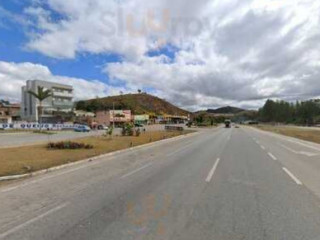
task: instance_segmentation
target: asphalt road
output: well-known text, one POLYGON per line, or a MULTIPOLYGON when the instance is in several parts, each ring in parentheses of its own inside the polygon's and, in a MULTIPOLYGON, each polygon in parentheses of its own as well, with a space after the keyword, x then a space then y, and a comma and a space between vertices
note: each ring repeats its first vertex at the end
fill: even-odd
POLYGON ((125 240, 129 239, 220 240, 316 240, 320 239, 320 146, 248 128, 232 129, 219 128, 212 130, 202 131, 197 134, 129 151, 96 161, 85 163, 13 184, 0 188, 0 239, 53 239, 71 240, 90 239, 125 240))

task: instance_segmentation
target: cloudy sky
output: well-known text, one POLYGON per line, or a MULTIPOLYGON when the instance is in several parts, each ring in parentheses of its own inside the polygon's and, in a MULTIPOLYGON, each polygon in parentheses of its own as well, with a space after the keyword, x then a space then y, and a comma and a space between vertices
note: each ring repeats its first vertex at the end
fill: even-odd
POLYGON ((170 101, 189 110, 212 108, 227 105, 256 109, 261 106, 267 98, 284 99, 289 101, 320 97, 320 1, 306 0, 151 0, 0 0, 0 98, 18 102, 20 98, 20 88, 27 79, 39 79, 66 83, 74 85, 76 99, 84 99, 137 91, 141 89, 170 101))

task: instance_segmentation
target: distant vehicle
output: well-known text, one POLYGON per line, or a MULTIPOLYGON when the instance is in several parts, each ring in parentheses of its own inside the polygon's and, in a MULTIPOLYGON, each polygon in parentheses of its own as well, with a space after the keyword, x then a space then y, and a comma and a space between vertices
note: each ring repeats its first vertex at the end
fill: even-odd
POLYGON ((100 130, 108 130, 109 128, 107 126, 103 125, 98 125, 97 129, 100 130))
POLYGON ((90 127, 89 127, 85 125, 79 125, 75 127, 74 130, 76 132, 90 132, 91 131, 90 127))
POLYGON ((225 127, 227 128, 231 128, 231 120, 225 120, 225 127))
POLYGON ((137 127, 143 127, 145 126, 139 123, 135 123, 134 126, 137 127))

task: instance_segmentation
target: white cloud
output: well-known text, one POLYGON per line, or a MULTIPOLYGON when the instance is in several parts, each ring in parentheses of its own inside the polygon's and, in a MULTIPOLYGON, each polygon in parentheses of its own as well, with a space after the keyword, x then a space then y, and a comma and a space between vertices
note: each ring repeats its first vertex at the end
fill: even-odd
POLYGON ((83 99, 95 98, 96 96, 103 97, 107 95, 116 95, 121 91, 125 92, 129 90, 125 89, 111 86, 96 80, 90 81, 83 79, 66 77, 62 76, 57 76, 53 75, 47 67, 42 65, 30 63, 20 63, 6 62, 0 61, 0 99, 6 99, 15 102, 20 102, 21 98, 21 87, 25 85, 27 80, 32 80, 36 79, 41 80, 50 81, 59 83, 72 85, 74 88, 74 96, 76 100, 83 99))
MULTIPOLYGON (((177 104, 191 109, 230 104, 255 107, 266 98, 301 99, 319 96, 320 90, 318 83, 320 75, 320 2, 312 0, 294 0, 288 1, 270 0, 266 1, 256 0, 232 0, 216 1, 200 0, 196 1, 186 0, 107 0, 43 0, 31 5, 25 9, 24 14, 33 20, 37 33, 30 36, 27 48, 55 58, 75 58, 82 53, 103 54, 115 53, 123 57, 123 62, 108 64, 103 71, 116 81, 122 80, 129 88, 145 87, 152 88, 160 95, 177 104), (152 57, 147 56, 148 51, 157 49, 163 43, 174 46, 175 56, 172 60, 164 56, 152 57), (45 1, 46 8, 42 7, 45 1)), ((102 93, 99 87, 97 94, 102 93)))

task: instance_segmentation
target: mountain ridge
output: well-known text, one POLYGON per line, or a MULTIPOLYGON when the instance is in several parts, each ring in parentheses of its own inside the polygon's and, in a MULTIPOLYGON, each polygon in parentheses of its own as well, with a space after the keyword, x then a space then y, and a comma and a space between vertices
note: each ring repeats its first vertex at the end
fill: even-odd
POLYGON ((183 115, 185 116, 190 114, 190 112, 186 110, 180 108, 161 98, 145 93, 139 93, 137 94, 127 94, 115 96, 111 96, 102 98, 90 99, 92 100, 79 101, 76 106, 77 110, 84 110, 88 111, 93 112, 100 110, 109 110, 113 109, 113 103, 115 108, 116 109, 131 110, 133 114, 150 114, 161 115, 165 114, 172 115, 183 115))

